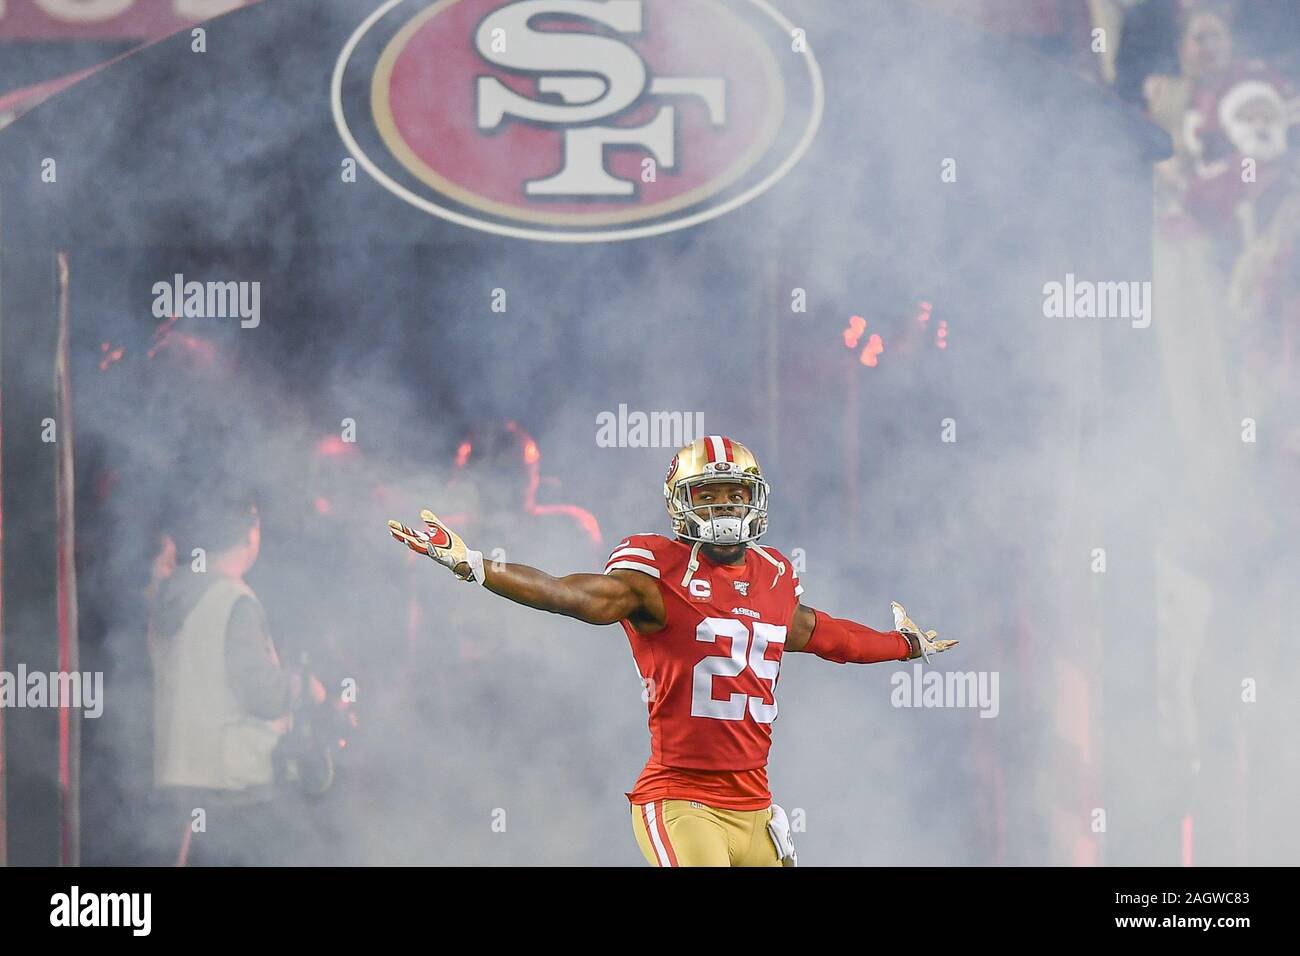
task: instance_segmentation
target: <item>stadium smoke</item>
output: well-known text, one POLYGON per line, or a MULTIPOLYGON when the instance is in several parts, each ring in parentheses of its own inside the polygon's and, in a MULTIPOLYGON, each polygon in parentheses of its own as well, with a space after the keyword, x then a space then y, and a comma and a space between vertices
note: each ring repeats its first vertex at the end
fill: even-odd
MULTIPOLYGON (((74 312, 92 338, 127 315, 139 330, 153 283, 171 278, 262 280, 262 325, 178 323, 215 350, 208 358, 175 341, 146 361, 147 333, 103 371, 84 353, 78 372, 77 428, 83 485, 100 461, 121 475, 98 522, 115 531, 82 560, 95 611, 83 641, 109 672, 108 714, 89 734, 85 796, 87 863, 144 855, 152 823, 109 800, 148 792, 150 691, 139 593, 160 519, 203 476, 256 486, 263 518, 263 556, 251 575, 285 662, 306 651, 331 690, 356 678, 360 724, 336 788, 315 810, 325 858, 340 863, 639 864, 624 798, 648 752, 640 685, 619 627, 595 628, 513 606, 407 555, 385 535, 386 518, 487 510, 464 528, 471 546, 553 572, 596 570, 627 533, 668 530, 659 485, 673 448, 598 448, 597 416, 620 408, 688 413, 755 449, 773 485, 770 545, 804 560, 805 601, 832 614, 890 628, 889 600, 961 645, 933 666, 1001 675, 997 718, 970 709, 893 707, 891 677, 912 665, 836 666, 802 654, 785 656, 770 771, 774 799, 807 821, 796 837, 804 864, 1068 864, 1088 845, 1099 862, 1176 863, 1177 839, 1142 816, 1172 795, 1169 775, 1112 729, 1158 721, 1167 767, 1186 768, 1188 811, 1204 802, 1206 768, 1233 765, 1239 724, 1253 753, 1267 755, 1284 714, 1237 716, 1240 680, 1295 674, 1280 657, 1282 613, 1257 601, 1296 567, 1266 516, 1291 513, 1281 454, 1240 442, 1239 419, 1275 420, 1275 407, 1242 410, 1227 397, 1187 413, 1168 368, 1203 382, 1184 362, 1213 363, 1177 330, 1190 303, 1158 300, 1151 329, 1122 320, 1045 318, 1043 286, 1072 274, 1105 283, 1150 280, 1141 260, 1124 272, 1098 236, 1125 250, 1150 248, 1149 210, 1114 199, 1146 195, 1139 143, 1104 118, 1122 109, 1078 79, 1027 85, 1031 72, 1063 69, 906 4, 866 3, 850 40, 831 3, 790 7, 828 76, 826 121, 809 162, 746 210, 743 231, 720 222, 651 242, 559 246, 513 241, 465 249, 406 244, 376 217, 359 222, 356 244, 302 246, 283 223, 270 223, 258 250, 161 249, 165 235, 117 235, 120 249, 74 259, 74 287, 104 292, 74 312), (483 506, 520 500, 521 471, 503 459, 463 480, 454 465, 458 445, 477 424, 516 420, 540 447, 541 501, 578 503, 598 518, 604 541, 595 547, 575 521, 483 506), (1195 641, 1154 612, 1158 565, 1175 593, 1217 601, 1195 641), (863 367, 840 339, 850 314, 884 337, 879 367, 863 367), (1155 683, 1125 684, 1124 661, 1135 655, 1168 689, 1169 712, 1155 683), (1097 807, 1126 835, 1122 846, 1091 829, 1097 807), (1243 625, 1262 628, 1246 661, 1233 649, 1243 625), (808 312, 790 311, 792 289, 808 290, 808 312), (943 158, 956 157, 957 182, 940 179, 943 158), (491 290, 507 290, 506 312, 490 311, 491 290), (357 442, 329 445, 351 419, 357 442), (949 346, 933 345, 938 320, 948 322, 949 346), (1108 127, 1114 142, 1078 141, 1108 127), (922 300, 934 313, 919 332, 922 300), (814 173, 839 175, 831 190, 814 173)), ((244 236, 262 219, 253 178, 214 153, 209 178, 229 179, 228 205, 192 211, 244 236)), ((239 61, 275 89, 303 53, 274 44, 239 61)), ((1276 862, 1298 841, 1294 817, 1281 814, 1251 824, 1274 835, 1250 862, 1276 862)), ((1204 822, 1208 862, 1233 862, 1230 813, 1204 822)), ((259 141, 263 124, 229 131, 253 170, 284 143, 259 141)), ((305 134, 289 95, 248 104, 250 112, 282 109, 286 139, 305 134)), ((297 4, 312 21, 353 15, 342 6, 297 4)), ((1276 769, 1269 786, 1295 793, 1295 772, 1276 769)), ((1166 289, 1187 288, 1187 267, 1174 261, 1166 289)), ((330 198, 303 190, 302 221, 330 198)), ((126 116, 148 104, 116 102, 99 115, 126 116)), ((132 170, 107 168, 98 175, 129 184, 132 170)), ((210 135, 199 105, 193 138, 210 135)))

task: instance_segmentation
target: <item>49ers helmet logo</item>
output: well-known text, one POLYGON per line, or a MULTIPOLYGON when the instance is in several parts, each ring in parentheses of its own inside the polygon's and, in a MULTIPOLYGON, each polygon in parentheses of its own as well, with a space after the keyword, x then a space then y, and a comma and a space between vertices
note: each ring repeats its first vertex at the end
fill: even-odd
POLYGON ((419 208, 453 222, 499 235, 551 241, 606 241, 654 235, 704 222, 741 206, 778 182, 806 152, 821 120, 823 93, 820 71, 810 49, 791 50, 794 27, 764 0, 394 0, 387 0, 359 25, 336 62, 331 93, 336 126, 354 159, 385 188, 419 208))
POLYGON ((674 455, 665 478, 665 484, 670 487, 679 466, 679 455, 674 455))

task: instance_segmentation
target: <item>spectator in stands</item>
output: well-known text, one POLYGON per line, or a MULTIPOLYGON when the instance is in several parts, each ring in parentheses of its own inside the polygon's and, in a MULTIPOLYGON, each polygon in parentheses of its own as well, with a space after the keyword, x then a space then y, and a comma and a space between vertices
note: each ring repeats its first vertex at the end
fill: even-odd
POLYGON ((1159 206, 1164 215, 1187 215, 1187 227, 1204 230, 1218 245, 1220 264, 1227 272, 1244 246, 1265 230, 1291 186, 1290 159, 1287 155, 1291 89, 1285 81, 1265 63, 1234 57, 1234 38, 1225 14, 1212 7, 1194 7, 1187 12, 1179 45, 1179 75, 1151 74, 1144 87, 1151 118, 1168 131, 1175 142, 1175 157, 1157 166, 1159 206))
POLYGON ((1184 177, 1194 159, 1194 145, 1187 140, 1185 120, 1194 98, 1206 88, 1218 84, 1232 63, 1232 36, 1227 16, 1215 7, 1199 7, 1186 12, 1178 45, 1178 74, 1151 73, 1143 81, 1143 93, 1149 115, 1173 137, 1180 179, 1184 177))
POLYGON ((1193 164, 1184 206, 1199 221, 1224 241, 1231 257, 1267 229, 1281 202, 1294 186, 1293 167, 1289 153, 1288 91, 1279 78, 1260 64, 1251 62, 1232 69, 1223 83, 1198 95, 1184 119, 1184 130, 1193 164))

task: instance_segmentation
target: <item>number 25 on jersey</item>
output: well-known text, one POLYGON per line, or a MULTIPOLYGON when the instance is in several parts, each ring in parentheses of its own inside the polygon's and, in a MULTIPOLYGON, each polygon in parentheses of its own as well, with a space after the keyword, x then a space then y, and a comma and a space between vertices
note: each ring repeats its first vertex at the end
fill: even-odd
POLYGON ((760 622, 752 622, 752 636, 747 622, 733 618, 705 618, 699 623, 696 633, 696 641, 715 643, 718 637, 731 638, 731 653, 729 657, 711 656, 703 658, 693 669, 692 716, 724 720, 742 720, 747 710, 757 723, 768 724, 775 720, 777 713, 774 690, 781 662, 765 658, 765 653, 770 644, 785 644, 787 627, 760 622), (771 681, 773 702, 769 704, 761 697, 739 692, 731 693, 726 700, 713 698, 713 681, 714 677, 737 678, 748 666, 757 678, 771 681))

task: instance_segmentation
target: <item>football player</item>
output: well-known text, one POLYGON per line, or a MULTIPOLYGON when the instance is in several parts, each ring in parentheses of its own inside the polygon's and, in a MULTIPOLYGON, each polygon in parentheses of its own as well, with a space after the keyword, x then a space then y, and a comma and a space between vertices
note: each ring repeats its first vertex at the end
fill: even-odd
POLYGON ((803 589, 790 562, 777 550, 757 544, 766 530, 769 488, 751 451, 736 441, 717 435, 696 440, 675 455, 662 488, 674 535, 636 534, 619 541, 601 574, 578 573, 557 577, 524 565, 485 561, 430 511, 422 512, 423 529, 389 521, 391 536, 471 582, 518 603, 600 625, 622 623, 644 686, 651 740, 651 757, 628 795, 636 840, 648 863, 661 866, 792 866, 796 861, 787 818, 768 792, 766 765, 777 708, 775 690, 784 651, 811 653, 836 663, 865 663, 928 658, 958 643, 935 640, 935 631, 921 631, 895 602, 895 630, 882 632, 808 607, 799 601, 803 589))

